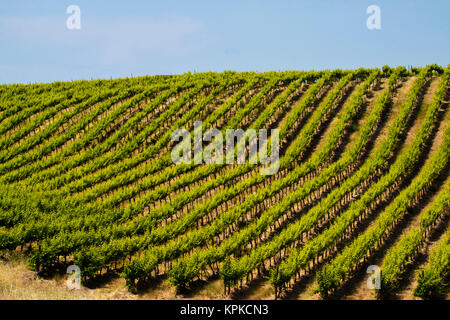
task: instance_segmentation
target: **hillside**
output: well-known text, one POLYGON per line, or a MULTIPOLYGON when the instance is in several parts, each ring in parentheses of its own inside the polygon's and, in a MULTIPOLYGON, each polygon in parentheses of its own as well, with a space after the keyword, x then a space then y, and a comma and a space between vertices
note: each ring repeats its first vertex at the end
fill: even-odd
POLYGON ((224 72, 35 84, 0 85, 0 298, 23 298, 24 294, 7 288, 20 285, 12 273, 24 273, 25 262, 30 269, 26 286, 40 290, 37 282, 45 280, 59 290, 52 298, 68 299, 61 281, 70 265, 78 266, 83 286, 78 298, 99 298, 110 284, 119 293, 106 295, 114 299, 143 297, 161 299, 206 297, 212 299, 429 299, 449 297, 448 279, 450 272, 448 241, 450 197, 450 115, 448 111, 450 68, 431 65, 424 68, 399 68, 252 73, 224 72), (260 152, 264 151, 259 140, 257 161, 251 161, 252 149, 245 139, 229 138, 230 128, 256 134, 268 131, 267 162, 260 152), (366 287, 371 270, 382 271, 375 285, 382 289, 366 287), (243 152, 245 163, 239 163, 239 151, 243 152), (175 162, 182 150, 185 161, 175 162), (207 162, 208 151, 216 162, 207 162))

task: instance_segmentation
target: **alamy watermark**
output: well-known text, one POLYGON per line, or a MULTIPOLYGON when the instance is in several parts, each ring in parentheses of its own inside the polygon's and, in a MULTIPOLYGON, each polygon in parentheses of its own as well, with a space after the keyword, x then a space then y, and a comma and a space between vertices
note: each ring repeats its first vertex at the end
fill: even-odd
MULTIPOLYGON (((370 30, 381 30, 381 8, 377 5, 373 4, 368 6, 366 10, 366 14, 369 15, 366 21, 366 27, 370 30)), ((81 30, 81 8, 77 5, 71 5, 66 8, 66 13, 70 15, 66 21, 66 25, 67 29, 72 30, 81 30)))
POLYGON ((81 10, 79 6, 75 5, 71 5, 67 7, 66 13, 71 15, 67 18, 66 23, 66 25, 67 29, 72 30, 80 30, 81 28, 81 10))
POLYGON ((374 289, 380 290, 381 286, 381 270, 379 266, 375 265, 370 265, 367 269, 366 273, 371 274, 367 280, 366 285, 367 283, 367 288, 371 290, 374 289))
POLYGON ((379 6, 375 5, 371 5, 366 9, 366 13, 370 15, 367 19, 366 21, 366 25, 369 30, 381 30, 381 10, 379 6))
POLYGON ((248 163, 253 164, 263 164, 259 172, 263 175, 273 175, 277 173, 279 168, 279 129, 274 129, 270 130, 270 140, 268 140, 268 130, 262 129, 258 132, 254 129, 248 129, 245 131, 241 129, 227 129, 224 137, 221 131, 217 129, 209 129, 203 133, 202 121, 194 122, 193 142, 191 137, 191 133, 185 129, 177 129, 172 134, 172 142, 178 142, 172 149, 171 156, 173 163, 178 164, 236 164, 246 164, 246 154, 248 157, 248 163), (209 143, 203 148, 203 141, 209 143), (270 147, 270 154, 268 151, 270 147))
POLYGON ((75 290, 73 289, 79 290, 81 287, 81 272, 80 268, 76 265, 70 265, 67 269, 66 274, 70 274, 66 281, 66 282, 67 287, 71 290, 75 290))

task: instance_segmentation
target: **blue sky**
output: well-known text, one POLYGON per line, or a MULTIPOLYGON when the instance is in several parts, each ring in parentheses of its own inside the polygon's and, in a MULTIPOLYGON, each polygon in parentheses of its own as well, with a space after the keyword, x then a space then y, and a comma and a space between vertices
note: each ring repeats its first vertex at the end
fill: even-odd
POLYGON ((196 0, 186 1, 118 0, 114 1, 86 0, 15 0, 3 5, 0 12, 0 83, 23 83, 83 79, 112 78, 141 75, 177 74, 189 71, 194 72, 231 70, 242 71, 297 70, 369 67, 405 65, 421 66, 432 63, 446 65, 450 63, 450 0, 426 0, 380 0, 264 1, 249 0, 205 1, 196 0), (81 10, 81 30, 69 30, 66 26, 67 15, 66 10, 69 5, 78 5, 81 10), (381 30, 368 30, 366 8, 373 3, 381 8, 381 30))

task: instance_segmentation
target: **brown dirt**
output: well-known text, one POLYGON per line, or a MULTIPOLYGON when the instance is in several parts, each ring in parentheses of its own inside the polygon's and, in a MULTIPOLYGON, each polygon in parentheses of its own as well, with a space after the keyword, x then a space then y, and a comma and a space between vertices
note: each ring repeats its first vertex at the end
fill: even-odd
POLYGON ((406 99, 409 92, 416 78, 417 77, 410 77, 404 81, 397 90, 396 94, 393 99, 393 103, 391 107, 387 117, 388 117, 375 140, 374 145, 371 152, 373 152, 380 143, 386 139, 389 129, 392 125, 400 110, 402 104, 406 99))
POLYGON ((99 300, 143 300, 152 299, 162 300, 185 299, 203 299, 207 300, 216 299, 228 299, 223 294, 223 281, 219 279, 211 280, 199 284, 187 293, 182 294, 176 292, 175 288, 169 284, 166 280, 159 281, 145 291, 134 294, 130 293, 126 287, 125 280, 118 277, 111 278, 103 284, 93 289, 82 286, 79 290, 75 289, 70 290, 66 284, 68 275, 57 275, 49 279, 44 279, 36 276, 34 272, 28 269, 26 259, 21 253, 16 253, 7 259, 0 260, 0 300, 99 300))
MULTIPOLYGON (((386 87, 387 83, 387 79, 382 79, 379 84, 375 89, 371 90, 369 95, 366 98, 366 106, 364 111, 361 117, 356 122, 354 127, 354 131, 350 134, 349 139, 349 143, 346 144, 345 151, 346 151, 352 147, 355 141, 359 138, 360 134, 360 128, 364 127, 371 112, 374 106, 375 101, 379 98, 383 91, 386 87)), ((381 123, 381 128, 383 125, 381 123)))
MULTIPOLYGON (((419 274, 428 264, 429 255, 432 251, 437 245, 442 237, 444 233, 443 231, 441 236, 435 236, 430 239, 430 243, 425 247, 423 254, 419 258, 418 263, 415 267, 413 271, 409 275, 409 276, 406 280, 406 284, 402 286, 400 290, 396 294, 394 298, 401 300, 419 300, 421 299, 413 296, 413 290, 416 288, 419 274)), ((450 227, 450 220, 447 220, 447 222, 445 230, 450 227)), ((447 292, 446 300, 450 300, 450 292, 447 292)))
POLYGON ((322 134, 321 135, 320 139, 313 149, 312 154, 320 150, 327 137, 328 137, 330 132, 335 126, 335 125, 339 120, 340 115, 343 114, 345 107, 349 102, 354 94, 357 92, 358 88, 362 86, 362 83, 358 83, 358 84, 353 87, 355 88, 350 89, 350 91, 348 96, 345 100, 341 107, 337 110, 336 115, 331 118, 322 134))
POLYGON ((423 100, 417 115, 414 121, 412 126, 408 132, 404 140, 404 144, 402 150, 400 150, 400 154, 414 139, 415 135, 421 124, 426 114, 428 107, 432 101, 437 88, 441 78, 434 78, 431 82, 424 95, 423 100))
MULTIPOLYGON (((419 111, 418 115, 408 133, 403 148, 407 147, 412 141, 425 115, 426 110, 432 101, 435 92, 439 83, 440 79, 436 78, 431 83, 424 97, 424 99, 419 111)), ((354 284, 347 293, 345 293, 343 299, 362 300, 374 299, 375 296, 373 290, 368 289, 366 283, 369 275, 363 275, 361 272, 354 284)), ((447 111, 442 122, 440 122, 436 135, 433 140, 427 159, 438 150, 443 138, 444 131, 450 117, 450 113, 447 111)), ((412 292, 416 284, 417 273, 414 278, 406 288, 398 296, 398 298, 407 300, 414 299, 412 292)), ((418 226, 420 219, 420 215, 418 211, 411 217, 409 217, 410 220, 406 222, 406 226, 401 230, 402 234, 407 232, 412 228, 418 226)), ((371 264, 373 264, 381 266, 384 258, 384 253, 371 264)), ((436 192, 428 201, 427 205, 430 205, 438 192, 436 192)), ((423 210, 426 206, 420 209, 423 210)))

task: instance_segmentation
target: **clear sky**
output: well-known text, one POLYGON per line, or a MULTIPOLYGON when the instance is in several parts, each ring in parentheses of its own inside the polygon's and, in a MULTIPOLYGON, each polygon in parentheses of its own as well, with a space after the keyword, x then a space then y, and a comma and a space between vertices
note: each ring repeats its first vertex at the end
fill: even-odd
POLYGON ((203 0, 176 1, 170 0, 112 0, 108 1, 96 0, 16 0, 2 2, 0 13, 0 83, 12 83, 47 82, 61 80, 112 78, 141 75, 177 74, 189 71, 194 72, 231 70, 242 71, 297 70, 369 67, 405 65, 423 66, 431 63, 450 64, 450 0, 296 0, 261 1, 251 0, 203 0), (370 30, 366 27, 367 7, 373 4, 381 8, 381 30, 370 30), (69 30, 65 24, 69 16, 66 12, 68 5, 77 5, 81 10, 81 30, 69 30))

